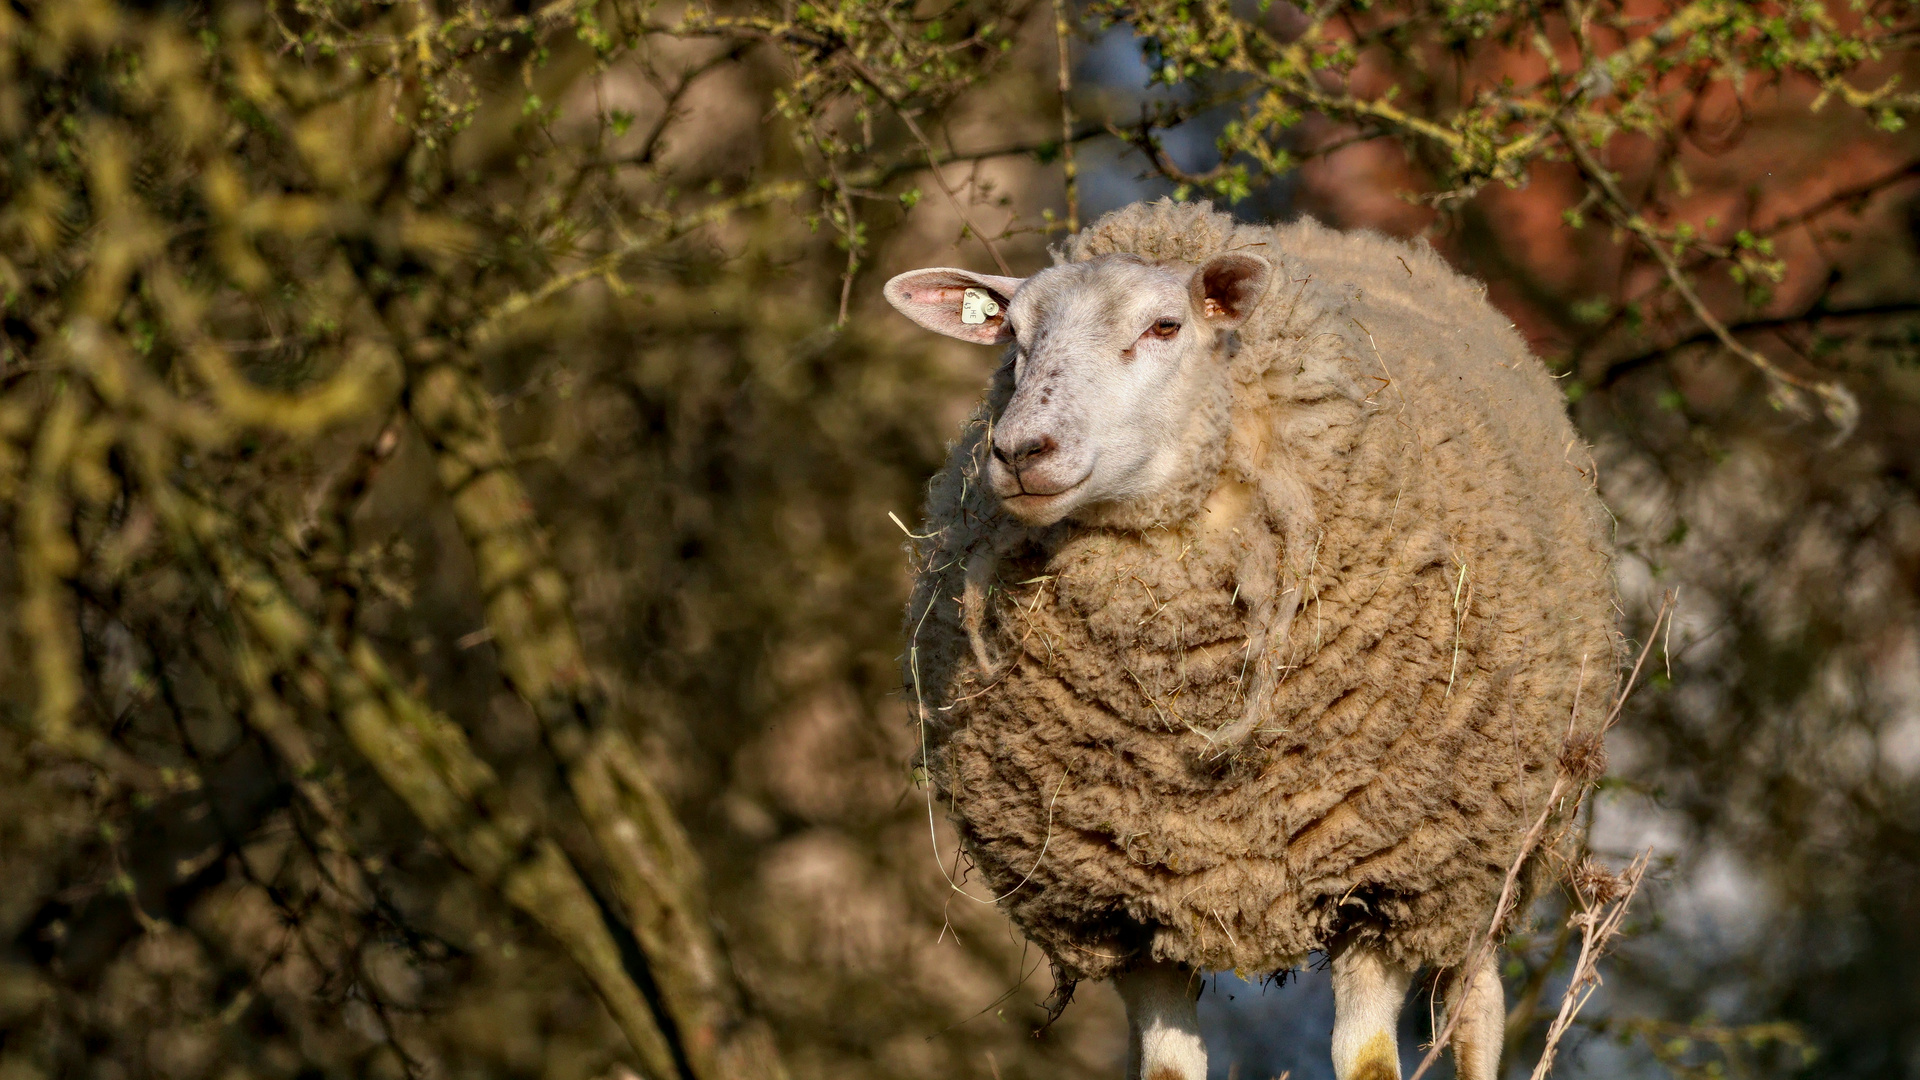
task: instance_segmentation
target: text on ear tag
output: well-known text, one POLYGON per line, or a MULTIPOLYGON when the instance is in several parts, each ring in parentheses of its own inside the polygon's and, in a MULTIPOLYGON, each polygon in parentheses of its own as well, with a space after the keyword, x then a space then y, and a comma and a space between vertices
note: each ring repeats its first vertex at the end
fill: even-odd
POLYGON ((974 325, 983 324, 990 318, 999 314, 1000 308, 998 304, 986 290, 978 288, 967 288, 964 293, 961 314, 963 324, 974 325))

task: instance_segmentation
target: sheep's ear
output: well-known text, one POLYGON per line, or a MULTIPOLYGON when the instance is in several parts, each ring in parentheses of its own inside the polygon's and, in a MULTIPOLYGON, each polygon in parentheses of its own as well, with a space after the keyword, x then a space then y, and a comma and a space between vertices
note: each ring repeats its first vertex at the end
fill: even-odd
POLYGON ((1195 271, 1190 287, 1194 307, 1210 323, 1223 329, 1231 329, 1243 323, 1266 292, 1272 275, 1271 265, 1265 258, 1245 253, 1226 253, 1212 257, 1195 271))
POLYGON ((884 295, 896 309, 927 329, 969 342, 992 344, 1008 340, 1013 336, 1007 325, 1006 313, 1013 295, 1024 279, 977 274, 954 268, 932 268, 907 272, 894 277, 884 286, 884 295))

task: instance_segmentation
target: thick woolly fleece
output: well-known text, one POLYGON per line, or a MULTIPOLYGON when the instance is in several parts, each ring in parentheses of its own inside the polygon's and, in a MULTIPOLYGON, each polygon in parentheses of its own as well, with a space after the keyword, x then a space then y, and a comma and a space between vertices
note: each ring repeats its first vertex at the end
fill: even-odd
POLYGON ((1427 247, 1300 222, 1272 227, 1242 225, 1206 206, 1164 201, 1116 210, 1074 237, 1056 260, 1078 261, 1121 252, 1191 266, 1220 251, 1251 250, 1274 263, 1273 285, 1247 323, 1218 344, 1218 394, 1195 421, 1188 481, 1155 505, 1095 511, 1047 528, 1026 528, 1004 513, 983 480, 991 423, 1012 393, 1005 367, 932 485, 909 614, 908 694, 922 718, 927 772, 948 801, 968 852, 1006 911, 1070 979, 1104 977, 1152 958, 1212 970, 1277 971, 1340 942, 1368 944, 1405 966, 1458 965, 1485 929, 1523 836, 1543 807, 1564 741, 1599 730, 1616 684, 1609 521, 1594 492, 1592 459, 1566 418, 1559 388, 1477 284, 1457 275, 1427 247))

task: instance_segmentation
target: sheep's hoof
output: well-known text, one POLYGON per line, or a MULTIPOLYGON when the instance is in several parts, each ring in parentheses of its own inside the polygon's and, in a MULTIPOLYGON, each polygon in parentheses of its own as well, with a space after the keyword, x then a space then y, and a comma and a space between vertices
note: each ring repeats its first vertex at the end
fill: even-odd
POLYGON ((1352 1071, 1338 1080, 1400 1080, 1397 1056, 1397 1048, 1390 1034, 1382 1032, 1370 1039, 1353 1065, 1352 1071))

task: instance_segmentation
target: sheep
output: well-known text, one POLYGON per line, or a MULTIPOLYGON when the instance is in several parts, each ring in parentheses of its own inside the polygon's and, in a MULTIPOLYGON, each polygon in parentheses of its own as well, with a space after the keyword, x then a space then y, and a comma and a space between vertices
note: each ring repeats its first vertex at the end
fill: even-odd
MULTIPOLYGON (((922 733, 921 766, 949 807, 966 852, 1008 916, 1051 957, 1059 984, 1113 977, 1129 1011, 1131 1078, 1202 1080, 1206 1066, 1194 1006, 1200 971, 1286 971, 1316 952, 1330 955, 1337 1009, 1331 1051, 1340 1080, 1398 1078, 1395 1020, 1418 968, 1441 970, 1462 1080, 1496 1078, 1504 1020, 1501 985, 1485 935, 1526 833, 1543 812, 1563 746, 1598 748, 1618 662, 1609 519, 1595 493, 1593 459, 1570 425, 1557 384, 1477 284, 1455 273, 1428 247, 1301 222, 1243 225, 1207 205, 1161 201, 1115 210, 1068 240, 1051 266, 1021 280, 941 267, 900 274, 884 286, 890 303, 922 326, 969 342, 1006 345, 1005 359, 931 487, 913 561, 905 678, 922 733)), ((1542 875, 1536 854, 1518 879, 1523 895, 1542 875)))

